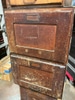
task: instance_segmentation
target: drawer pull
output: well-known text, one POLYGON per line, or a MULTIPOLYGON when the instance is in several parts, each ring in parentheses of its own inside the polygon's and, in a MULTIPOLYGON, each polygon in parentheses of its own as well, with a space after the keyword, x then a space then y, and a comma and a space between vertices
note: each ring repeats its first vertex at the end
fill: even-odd
POLYGON ((28 49, 25 49, 25 52, 28 53, 28 49))
POLYGON ((39 14, 27 14, 26 17, 27 21, 39 21, 39 17, 40 19, 39 14))
POLYGON ((40 68, 41 67, 40 64, 36 63, 33 63, 32 61, 31 66, 31 67, 40 68))
POLYGON ((42 53, 42 51, 37 52, 41 55, 42 53))

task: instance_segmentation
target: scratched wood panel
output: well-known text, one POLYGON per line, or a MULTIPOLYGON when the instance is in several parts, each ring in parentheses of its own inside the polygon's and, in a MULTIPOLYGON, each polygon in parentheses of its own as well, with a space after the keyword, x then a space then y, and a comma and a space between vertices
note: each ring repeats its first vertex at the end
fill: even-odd
POLYGON ((33 90, 25 89, 24 87, 20 87, 21 96, 21 100, 56 100, 56 99, 49 96, 44 95, 37 92, 31 91, 33 90))
POLYGON ((42 9, 39 8, 35 9, 26 9, 6 10, 5 12, 5 16, 7 31, 9 42, 10 52, 12 53, 16 53, 24 55, 29 56, 35 57, 48 60, 50 61, 54 61, 66 65, 68 58, 69 49, 70 45, 71 34, 73 21, 73 9, 71 8, 50 8, 42 9))
POLYGON ((65 66, 59 65, 54 63, 42 61, 40 60, 28 57, 24 57, 19 55, 12 54, 14 55, 11 55, 11 58, 13 73, 15 83, 19 84, 19 85, 32 90, 46 95, 51 96, 55 98, 61 98, 62 96, 63 87, 64 83, 65 71, 65 66))
POLYGON ((15 34, 15 41, 16 45, 30 48, 35 48, 45 50, 49 50, 49 49, 54 51, 55 47, 55 43, 56 33, 56 26, 54 25, 32 25, 28 24, 30 25, 15 24, 14 26, 15 34), (47 36, 46 34, 47 32, 47 36))

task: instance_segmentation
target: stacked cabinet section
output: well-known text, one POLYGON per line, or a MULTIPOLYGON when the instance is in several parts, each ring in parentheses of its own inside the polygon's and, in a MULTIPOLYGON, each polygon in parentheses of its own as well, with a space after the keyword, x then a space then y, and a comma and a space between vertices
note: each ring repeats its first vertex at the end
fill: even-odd
POLYGON ((24 100, 54 100, 61 99, 63 90, 64 80, 66 67, 65 66, 67 63, 69 50, 70 44, 71 35, 73 20, 73 9, 71 8, 36 8, 32 9, 14 9, 10 10, 10 9, 5 10, 5 17, 7 30, 9 42, 10 51, 11 55, 12 68, 13 72, 14 82, 20 85, 21 95, 21 99, 24 100))
POLYGON ((42 93, 46 95, 51 96, 55 98, 61 98, 63 89, 63 86, 65 74, 65 66, 59 65, 56 63, 47 62, 46 60, 46 62, 44 61, 32 58, 18 55, 11 55, 11 58, 13 70, 13 74, 15 83, 18 83, 19 85, 32 90, 37 92, 42 93))
POLYGON ((10 49, 11 53, 14 53, 28 56, 35 57, 42 59, 49 60, 47 61, 52 61, 60 63, 66 65, 68 56, 69 48, 70 41, 72 28, 73 18, 73 9, 71 8, 49 8, 41 9, 43 8, 39 8, 35 9, 27 9, 7 10, 5 11, 5 15, 7 30, 9 42, 10 49))

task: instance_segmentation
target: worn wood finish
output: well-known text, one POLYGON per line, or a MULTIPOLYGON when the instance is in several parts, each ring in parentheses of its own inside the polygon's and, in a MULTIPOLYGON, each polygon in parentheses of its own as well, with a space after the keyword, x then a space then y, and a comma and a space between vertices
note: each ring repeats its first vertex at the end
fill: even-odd
MULTIPOLYGON (((45 51, 50 49, 50 50, 54 51, 55 47, 55 43, 56 33, 56 26, 54 25, 55 26, 51 25, 32 25, 28 24, 30 25, 27 25, 23 24, 25 25, 21 24, 15 24, 14 26, 16 41, 15 39, 16 45, 17 45, 25 47, 35 48, 36 49, 40 48, 40 50, 45 50, 45 51)), ((28 18, 31 17, 29 14, 28 18)))
POLYGON ((25 5, 38 4, 49 4, 47 3, 51 4, 49 3, 55 4, 59 3, 62 4, 64 0, 42 0, 44 1, 40 0, 6 0, 11 6, 14 5, 25 5))
POLYGON ((25 89, 24 87, 20 87, 21 96, 21 100, 55 100, 57 99, 44 95, 37 92, 35 92, 31 90, 25 89))
POLYGON ((62 96, 63 87, 65 74, 65 66, 59 65, 54 63, 42 61, 37 59, 32 58, 18 55, 13 54, 12 56, 11 54, 11 59, 13 71, 13 74, 15 83, 19 84, 19 85, 32 90, 37 92, 42 93, 46 95, 51 96, 57 98, 61 98, 62 96))
POLYGON ((10 50, 11 53, 16 53, 29 56, 35 57, 52 61, 58 62, 63 64, 66 65, 68 56, 70 41, 72 28, 73 18, 73 9, 71 8, 46 8, 44 9, 36 8, 32 9, 28 9, 8 10, 5 11, 5 17, 7 30, 9 42, 10 50))

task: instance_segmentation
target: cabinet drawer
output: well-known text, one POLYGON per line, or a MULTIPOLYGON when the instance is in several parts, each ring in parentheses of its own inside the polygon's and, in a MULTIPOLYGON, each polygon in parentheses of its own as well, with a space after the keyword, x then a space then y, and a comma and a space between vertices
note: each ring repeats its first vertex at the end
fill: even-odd
POLYGON ((69 48, 71 35, 72 26, 73 14, 73 9, 71 8, 50 8, 42 9, 38 8, 36 9, 32 9, 8 10, 5 11, 5 15, 7 31, 8 35, 10 50, 11 53, 16 53, 21 54, 27 56, 35 57, 48 60, 55 61, 64 64, 66 64, 68 55, 69 48))
POLYGON ((44 95, 37 92, 32 91, 24 88, 25 87, 20 87, 21 96, 21 100, 55 100, 57 99, 44 95))
POLYGON ((60 65, 53 63, 49 62, 41 61, 37 59, 34 59, 29 57, 25 57, 17 55, 11 55, 12 66, 13 70, 14 81, 19 84, 19 85, 24 87, 35 91, 38 92, 45 94, 49 96, 55 97, 56 98, 60 98, 62 95, 63 86, 65 74, 65 66, 60 65))
POLYGON ((54 4, 60 4, 61 5, 62 4, 64 0, 42 0, 44 1, 40 0, 6 0, 8 4, 9 3, 12 7, 12 5, 24 5, 37 4, 51 4, 49 3, 54 4))

